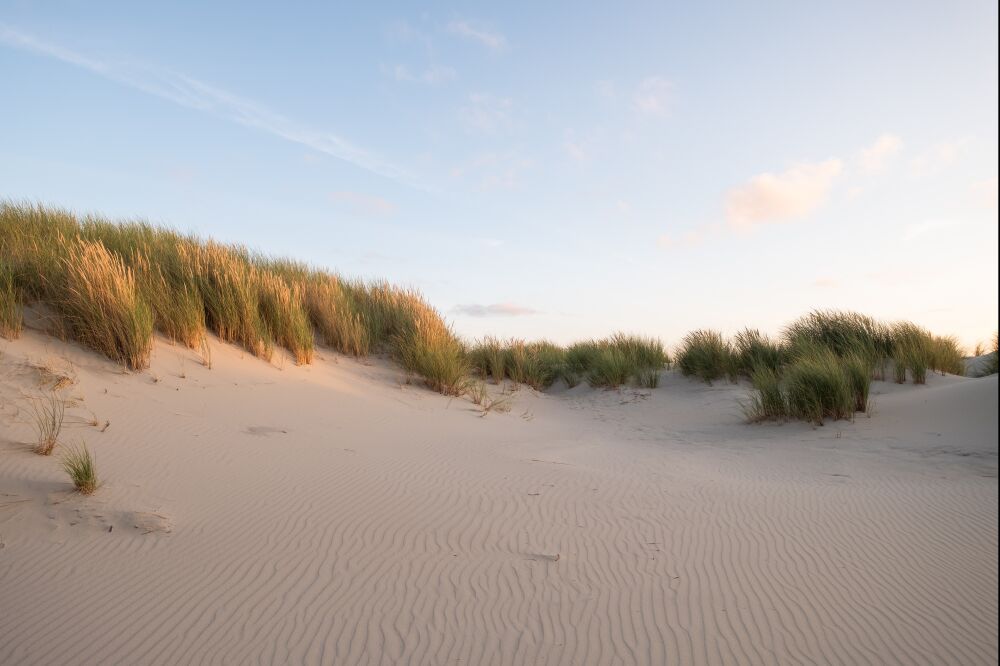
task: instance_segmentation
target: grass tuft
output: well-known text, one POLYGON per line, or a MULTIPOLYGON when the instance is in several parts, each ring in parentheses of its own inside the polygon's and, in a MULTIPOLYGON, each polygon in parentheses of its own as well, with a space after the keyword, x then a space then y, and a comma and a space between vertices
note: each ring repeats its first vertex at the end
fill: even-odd
POLYGON ((50 455, 58 443, 62 428, 65 414, 65 403, 53 390, 43 398, 39 398, 30 402, 37 439, 32 451, 40 455, 50 455))
POLYGON ((734 365, 732 348, 719 332, 713 330, 701 329, 689 333, 684 337, 677 355, 677 363, 684 376, 696 376, 708 383, 723 377, 734 375, 734 365))
POLYGON ((80 446, 71 448, 63 456, 61 462, 63 468, 70 477, 76 490, 82 494, 89 495, 96 491, 100 484, 97 477, 95 459, 85 445, 81 444, 80 446))
POLYGON ((743 405, 744 414, 749 422, 758 422, 770 420, 783 420, 789 417, 788 403, 781 385, 781 376, 778 370, 761 365, 756 368, 751 375, 753 390, 750 395, 749 402, 743 405))
POLYGON ((140 370, 147 367, 152 345, 153 318, 152 311, 137 289, 133 271, 101 244, 78 239, 69 243, 62 267, 65 283, 55 304, 62 314, 76 339, 132 370, 140 370))
POLYGON ((766 369, 777 373, 787 360, 787 350, 777 341, 773 340, 756 329, 747 328, 736 334, 732 347, 732 362, 735 373, 741 376, 752 378, 757 369, 766 369))
POLYGON ((465 348, 436 313, 428 309, 417 313, 413 322, 407 330, 399 334, 395 344, 395 353, 397 359, 405 369, 421 376, 428 387, 443 394, 458 396, 463 394, 467 387, 469 367, 465 348))
POLYGON ((800 356, 787 368, 784 378, 784 389, 790 417, 822 425, 825 419, 850 419, 854 415, 856 402, 853 388, 842 363, 835 353, 826 348, 818 348, 812 353, 800 356))

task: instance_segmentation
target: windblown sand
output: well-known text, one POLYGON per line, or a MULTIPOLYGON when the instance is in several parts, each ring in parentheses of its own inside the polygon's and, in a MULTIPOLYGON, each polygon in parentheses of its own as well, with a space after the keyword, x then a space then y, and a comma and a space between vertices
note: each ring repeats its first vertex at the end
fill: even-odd
POLYGON ((473 404, 413 386, 387 361, 359 362, 326 352, 311 366, 263 362, 215 341, 211 370, 194 353, 158 340, 151 370, 132 375, 75 346, 28 330, 22 340, 0 343, 0 664, 746 664, 984 664, 997 662, 997 380, 933 376, 926 387, 876 383, 876 414, 853 423, 745 425, 738 405, 747 388, 723 383, 709 387, 665 371, 660 389, 603 391, 583 387, 542 395, 523 388, 512 395, 512 411, 481 416, 473 404), (69 405, 63 443, 88 443, 104 484, 92 498, 74 494, 57 460, 30 452, 33 435, 27 398, 58 382, 69 405))

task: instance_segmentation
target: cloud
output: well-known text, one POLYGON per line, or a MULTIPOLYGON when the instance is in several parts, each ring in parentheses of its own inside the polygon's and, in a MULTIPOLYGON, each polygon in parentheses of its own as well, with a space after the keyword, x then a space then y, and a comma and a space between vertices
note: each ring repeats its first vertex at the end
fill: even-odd
POLYGON ((499 316, 504 317, 540 314, 537 310, 527 307, 507 302, 508 303, 497 303, 488 305, 478 304, 469 304, 457 305, 452 309, 452 313, 460 316, 479 317, 494 317, 499 316))
POLYGON ((820 277, 813 281, 813 286, 819 288, 830 289, 839 287, 840 285, 839 281, 833 278, 827 277, 820 277))
POLYGON ((766 173, 755 176, 746 184, 729 191, 726 198, 726 215, 731 227, 747 230, 763 224, 780 222, 807 215, 824 203, 835 179, 842 171, 843 165, 839 159, 829 159, 823 162, 798 164, 780 174, 766 173))
POLYGON ((475 41, 483 45, 492 50, 497 51, 504 49, 507 45, 507 41, 503 34, 490 31, 474 23, 464 20, 454 20, 449 23, 447 27, 448 32, 469 40, 475 41))
POLYGON ((873 145, 861 151, 858 160, 861 171, 865 173, 872 174, 882 171, 890 160, 901 150, 903 143, 899 136, 891 134, 884 134, 879 136, 873 145))
POLYGON ((469 96, 467 104, 459 109, 459 116, 463 125, 470 131, 492 134, 509 128, 511 124, 510 113, 513 105, 511 99, 497 97, 488 93, 474 93, 469 96))
POLYGON ((0 23, 0 43, 24 51, 52 58, 86 70, 123 85, 187 108, 194 109, 311 149, 339 159, 392 180, 423 189, 408 173, 368 151, 333 133, 302 125, 271 110, 260 104, 194 78, 168 69, 130 61, 102 61, 38 39, 0 23))
POLYGON ((339 191, 331 193, 329 197, 332 202, 346 206, 358 213, 371 216, 383 216, 393 214, 396 210, 396 205, 382 198, 351 191, 339 191))
POLYGON ((645 79, 639 84, 633 96, 634 107, 639 111, 648 115, 661 116, 666 115, 669 106, 671 89, 671 84, 666 80, 656 75, 645 79))
POLYGON ((396 81, 411 83, 420 83, 428 85, 439 85, 457 79, 457 73, 453 68, 445 66, 431 66, 419 72, 413 72, 406 65, 398 64, 387 70, 396 81))

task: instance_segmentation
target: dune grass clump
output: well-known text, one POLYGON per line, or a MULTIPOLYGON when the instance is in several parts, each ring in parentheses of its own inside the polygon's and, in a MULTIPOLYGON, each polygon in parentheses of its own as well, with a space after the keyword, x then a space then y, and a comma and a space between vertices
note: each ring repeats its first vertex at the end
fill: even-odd
POLYGON ((789 411, 787 399, 781 385, 781 375, 778 370, 761 364, 752 373, 750 377, 753 387, 748 402, 743 404, 744 414, 749 422, 759 422, 771 420, 783 420, 789 417, 789 411))
POLYGON ((570 389, 585 380, 593 386, 613 388, 632 382, 642 386, 654 386, 658 382, 659 372, 669 360, 660 340, 619 333, 603 339, 582 341, 565 348, 547 341, 528 342, 518 339, 503 340, 487 337, 473 345, 469 353, 469 360, 472 367, 481 377, 490 378, 497 382, 508 379, 518 384, 524 384, 543 391, 562 378, 570 389))
POLYGON ((624 351, 613 347, 608 347, 600 350, 592 360, 587 372, 587 381, 592 387, 609 388, 616 388, 627 383, 635 369, 624 351))
POLYGON ((756 329, 746 328, 736 334, 731 347, 732 365, 736 374, 745 377, 752 378, 755 372, 760 369, 766 369, 777 373, 787 360, 787 352, 780 342, 773 340, 756 329))
POLYGON ((32 451, 40 455, 50 455, 58 443, 64 421, 65 411, 65 403, 53 390, 43 398, 34 400, 30 403, 37 439, 32 451))
POLYGON ((786 369, 783 381, 789 416, 819 425, 827 418, 835 420, 852 418, 857 404, 854 390, 840 359, 828 349, 820 348, 813 352, 799 357, 786 369))
POLYGON ((76 339, 132 370, 147 368, 152 347, 153 317, 150 306, 142 297, 137 287, 134 272, 102 245, 78 239, 70 242, 62 268, 65 283, 60 297, 53 303, 63 316, 76 339))
POLYGON ((415 319, 406 330, 398 335, 394 347, 393 354, 405 369, 422 377, 428 387, 443 394, 458 396, 463 394, 467 388, 470 368, 464 346, 437 314, 429 309, 415 313, 415 319))
POLYGON ((897 383, 905 383, 908 371, 914 384, 922 384, 926 382, 927 371, 930 367, 932 362, 932 336, 925 330, 909 322, 899 322, 892 327, 892 352, 891 357, 893 362, 895 379, 897 383))
POLYGON ((823 344, 808 342, 799 345, 787 366, 778 370, 761 364, 751 374, 752 387, 748 401, 743 406, 747 420, 753 422, 793 419, 802 420, 821 426, 826 419, 852 419, 856 412, 868 412, 870 408, 870 387, 872 379, 871 359, 853 353, 843 359, 823 344))
POLYGON ((930 365, 936 371, 943 374, 965 375, 964 355, 957 339, 953 336, 932 336, 930 344, 930 365))
POLYGON ((262 321, 268 330, 269 336, 278 344, 292 352, 298 365, 311 363, 314 353, 314 343, 313 332, 308 315, 302 303, 301 290, 298 284, 289 285, 284 279, 273 273, 260 273, 258 277, 259 283, 259 309, 262 321))
POLYGON ((892 333, 884 324, 869 316, 858 313, 832 310, 816 310, 800 318, 785 328, 785 337, 792 346, 802 341, 820 345, 829 349, 837 355, 842 357, 852 353, 871 356, 881 355, 886 356, 892 352, 892 333))
POLYGON ((62 458, 61 463, 64 470, 70 477, 76 490, 81 494, 89 495, 96 491, 100 484, 96 472, 96 462, 94 457, 84 444, 71 448, 62 458))
POLYGON ((239 344, 255 355, 270 360, 273 349, 273 339, 260 314, 259 281, 256 269, 231 249, 212 242, 202 245, 183 248, 185 261, 189 261, 205 304, 207 325, 224 341, 239 344))
POLYGON ((588 383, 592 386, 614 388, 627 384, 630 380, 641 386, 651 387, 659 382, 659 372, 670 360, 659 339, 618 333, 607 338, 597 341, 595 348, 584 347, 578 351, 579 357, 590 365, 586 369, 588 383))
POLYGON ((14 339, 19 336, 23 326, 23 316, 21 306, 21 299, 19 286, 15 283, 13 273, 6 265, 0 263, 0 336, 9 339, 14 339))
POLYGON ((841 360, 843 371, 854 399, 854 412, 868 412, 870 408, 870 390, 873 374, 871 360, 857 355, 851 355, 841 360))
POLYGON ((370 352, 372 347, 367 327, 354 307, 347 292, 338 277, 313 271, 303 279, 303 295, 304 305, 313 326, 325 344, 344 354, 357 357, 365 356, 370 352))
POLYGON ((469 352, 469 362, 474 371, 484 378, 492 379, 494 383, 501 383, 506 378, 506 363, 507 355, 506 346, 502 340, 491 336, 487 336, 473 345, 469 352))
POLYGON ((677 364, 684 376, 696 376, 708 383, 726 376, 733 376, 734 366, 732 349, 730 345, 718 331, 702 329, 687 334, 683 339, 680 349, 677 354, 677 364))
POLYGON ((547 341, 527 343, 521 340, 512 340, 506 348, 504 364, 507 377, 517 384, 525 384, 537 390, 547 389, 562 375, 565 364, 565 350, 547 341))

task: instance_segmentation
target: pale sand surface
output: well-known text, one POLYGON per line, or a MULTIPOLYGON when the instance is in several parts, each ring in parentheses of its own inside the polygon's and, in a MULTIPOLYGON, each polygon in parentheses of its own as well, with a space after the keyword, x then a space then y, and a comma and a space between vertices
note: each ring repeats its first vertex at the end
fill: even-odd
POLYGON ((743 425, 738 404, 746 387, 704 386, 667 371, 656 390, 516 392, 511 413, 479 417, 470 403, 402 384, 402 374, 386 361, 363 363, 324 351, 314 365, 268 364, 215 341, 212 370, 199 365, 195 353, 158 341, 151 371, 128 375, 90 353, 29 330, 21 340, 0 345, 0 664, 322 663, 327 664, 985 664, 997 662, 997 380, 932 376, 927 386, 876 384, 876 416, 814 428, 803 424, 743 425), (27 360, 72 368, 65 442, 87 441, 105 484, 91 499, 73 495, 56 459, 33 455, 25 400, 43 379, 27 360))

